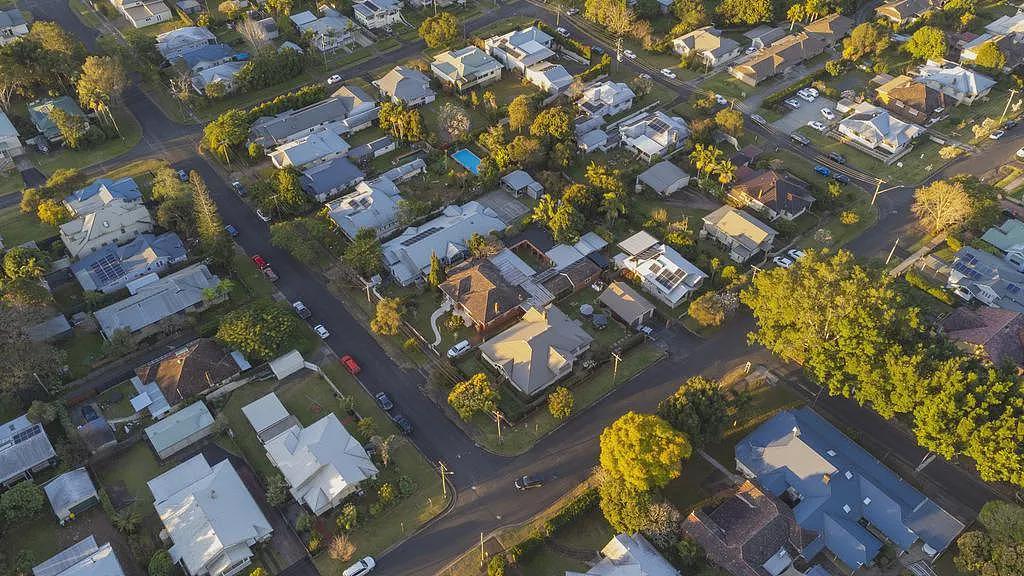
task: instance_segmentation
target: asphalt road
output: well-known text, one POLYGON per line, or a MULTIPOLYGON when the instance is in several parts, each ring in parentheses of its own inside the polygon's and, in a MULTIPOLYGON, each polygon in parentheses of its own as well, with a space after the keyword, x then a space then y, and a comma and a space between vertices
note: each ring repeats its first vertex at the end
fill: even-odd
MULTIPOLYGON (((743 361, 774 365, 778 363, 762 349, 748 347, 745 334, 754 327, 752 319, 746 314, 709 340, 701 341, 683 336, 673 339, 669 356, 548 436, 526 454, 515 458, 498 457, 477 447, 418 389, 423 383, 420 373, 401 371, 364 328, 309 271, 283 251, 270 245, 267 226, 234 193, 209 162, 195 153, 200 127, 178 125, 166 118, 141 90, 133 87, 125 101, 143 127, 143 140, 132 150, 99 169, 139 157, 157 156, 185 169, 198 171, 208 184, 225 222, 233 224, 242 232, 236 241, 250 254, 261 254, 271 262, 280 277, 277 287, 290 300, 303 300, 318 322, 323 322, 333 334, 326 342, 337 354, 352 354, 362 365, 361 381, 371 392, 386 391, 416 427, 412 440, 431 461, 443 461, 454 474, 450 478, 459 493, 453 510, 379 560, 380 573, 392 575, 432 574, 487 533, 503 525, 524 521, 550 504, 588 474, 597 461, 597 436, 610 421, 629 410, 650 411, 687 376, 701 374, 716 376, 743 361), (516 493, 510 483, 521 474, 536 474, 546 478, 545 488, 516 493)), ((910 439, 873 413, 847 400, 822 397, 816 406, 848 427, 885 442, 899 462, 917 463, 924 452, 910 439)), ((885 210, 877 225, 866 233, 874 240, 859 239, 850 245, 862 256, 875 256, 909 225, 908 190, 883 194, 878 203, 885 210)), ((954 465, 937 460, 923 470, 921 480, 955 494, 966 509, 975 511, 993 496, 987 487, 954 465)), ((55 20, 91 44, 96 32, 82 26, 63 0, 34 0, 23 2, 39 18, 55 20)), ((514 15, 528 15, 553 20, 542 8, 518 1, 487 12, 471 22, 471 29, 514 15)), ((949 170, 980 170, 999 161, 995 156, 1024 144, 1020 133, 1007 136, 982 157, 966 159, 949 170)), ((386 63, 411 56, 423 49, 419 43, 413 43, 341 72, 346 77, 361 75, 386 63)), ((685 99, 693 88, 659 79, 685 99)), ((786 136, 764 132, 765 137, 788 147, 786 136)), ((862 187, 875 188, 870 175, 860 175, 862 187)), ((647 69, 640 64, 626 62, 638 72, 647 69)), ((571 22, 560 23, 582 36, 571 22)))

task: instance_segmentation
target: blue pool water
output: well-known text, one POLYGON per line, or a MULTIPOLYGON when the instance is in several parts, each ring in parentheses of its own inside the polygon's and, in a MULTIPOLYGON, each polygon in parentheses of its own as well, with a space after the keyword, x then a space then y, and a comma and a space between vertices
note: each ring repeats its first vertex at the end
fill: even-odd
POLYGON ((475 175, 478 175, 479 166, 481 159, 469 149, 463 148, 452 154, 452 157, 460 164, 475 175))

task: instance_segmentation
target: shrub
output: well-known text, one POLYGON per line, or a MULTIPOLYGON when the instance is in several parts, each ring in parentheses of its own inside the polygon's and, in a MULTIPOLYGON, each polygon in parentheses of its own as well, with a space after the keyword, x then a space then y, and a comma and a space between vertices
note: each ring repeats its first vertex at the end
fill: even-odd
POLYGON ((487 567, 487 576, 504 576, 505 574, 506 561, 503 555, 495 555, 489 561, 487 567))
POLYGON ((860 217, 858 213, 854 211, 846 210, 848 211, 843 211, 840 215, 840 222, 844 225, 850 226, 856 224, 860 221, 860 217))
POLYGON ((403 497, 407 497, 414 493, 416 489, 416 484, 408 475, 401 475, 398 480, 398 492, 403 497))
POLYGON ((958 238, 952 235, 948 235, 945 241, 947 245, 952 251, 957 252, 962 249, 963 245, 962 241, 958 238))
POLYGON ((905 277, 908 284, 925 292, 948 305, 953 305, 954 301, 953 296, 946 290, 931 283, 918 272, 912 269, 906 272, 905 277))
POLYGON ((418 346, 415 339, 410 337, 403 342, 403 349, 407 352, 411 352, 416 350, 418 346))
POLYGON ((173 562, 169 554, 166 550, 160 550, 151 557, 148 566, 148 572, 149 576, 169 576, 173 570, 173 562))
POLYGON ((300 532, 307 532, 311 529, 312 525, 311 517, 307 513, 303 512, 299 516, 296 521, 295 528, 300 532))
POLYGON ((308 540, 306 545, 307 549, 310 553, 314 555, 318 553, 321 547, 322 542, 321 538, 319 534, 314 531, 310 536, 308 540))
POLYGON ((379 502, 384 506, 388 506, 394 502, 396 498, 396 494, 394 486, 389 482, 385 482, 379 487, 378 494, 379 502))

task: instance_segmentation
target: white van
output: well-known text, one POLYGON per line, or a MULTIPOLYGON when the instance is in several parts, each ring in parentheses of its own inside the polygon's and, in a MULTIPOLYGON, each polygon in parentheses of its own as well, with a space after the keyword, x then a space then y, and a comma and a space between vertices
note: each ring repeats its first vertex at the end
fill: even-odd
POLYGON ((375 561, 371 556, 367 556, 357 562, 342 572, 342 576, 363 576, 372 572, 375 567, 375 561))

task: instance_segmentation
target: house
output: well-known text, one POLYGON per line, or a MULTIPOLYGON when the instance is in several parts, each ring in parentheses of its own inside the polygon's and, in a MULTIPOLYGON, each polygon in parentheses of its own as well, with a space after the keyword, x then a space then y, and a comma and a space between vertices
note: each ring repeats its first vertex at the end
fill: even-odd
POLYGON ((250 564, 253 556, 252 546, 271 537, 272 527, 228 459, 211 466, 204 455, 199 454, 147 482, 154 499, 154 506, 164 526, 166 535, 172 543, 168 551, 173 561, 181 566, 190 576, 231 576, 250 564))
POLYGON ((156 36, 156 46, 159 53, 168 61, 172 61, 180 57, 185 53, 193 51, 207 45, 213 45, 218 43, 217 37, 205 27, 190 26, 175 29, 156 36))
POLYGON ((202 5, 196 0, 176 0, 175 5, 184 15, 199 15, 203 10, 202 5))
MULTIPOLYGON (((190 310, 200 309, 213 302, 206 302, 205 292, 218 286, 220 279, 211 273, 205 264, 195 264, 159 279, 154 278, 141 286, 135 288, 132 295, 116 303, 96 311, 94 315, 103 333, 108 339, 112 338, 115 332, 123 329, 133 333, 142 331, 176 314, 190 310)), ((149 280, 149 276, 138 281, 149 280)))
POLYGON ((132 376, 130 381, 137 394, 130 399, 130 403, 136 414, 142 413, 143 411, 148 412, 150 417, 154 419, 158 419, 171 411, 171 407, 156 382, 143 383, 141 379, 137 376, 132 376))
POLYGON ((67 96, 61 96, 56 98, 44 98, 29 103, 27 107, 30 119, 36 129, 40 133, 51 143, 60 143, 64 141, 63 135, 50 116, 53 109, 59 109, 70 115, 85 119, 87 127, 89 120, 75 100, 67 96))
POLYGON ((748 480, 732 489, 731 494, 716 498, 712 502, 690 512, 682 525, 683 532, 703 548, 710 561, 733 576, 762 576, 766 573, 770 575, 802 576, 814 573, 798 571, 792 564, 794 560, 813 538, 813 534, 806 532, 797 524, 791 509, 778 498, 768 495, 748 480))
POLYGON ((556 53, 552 50, 553 42, 553 37, 534 26, 491 37, 485 40, 484 45, 486 53, 500 62, 509 70, 516 70, 522 73, 529 67, 553 57, 556 53))
POLYGON ((187 261, 187 253, 183 243, 175 232, 167 232, 158 236, 144 232, 122 246, 111 244, 83 257, 77 262, 71 265, 70 270, 84 291, 93 291, 109 293, 119 290, 131 282, 149 274, 162 273, 171 266, 187 261))
POLYGON ((498 267, 490 260, 485 258, 463 264, 449 270, 447 278, 438 288, 446 295, 446 301, 451 304, 452 313, 463 318, 467 326, 473 326, 477 332, 490 332, 513 322, 524 314, 523 306, 529 297, 528 293, 520 287, 512 284, 505 279, 498 267))
POLYGON ((681 117, 670 116, 659 110, 652 112, 644 113, 625 120, 619 125, 618 130, 622 145, 632 150, 642 159, 647 162, 652 162, 665 156, 681 147, 690 134, 688 126, 681 117))
POLYGON ((915 124, 906 123, 890 114, 887 110, 863 101, 853 108, 853 113, 840 121, 837 128, 840 135, 863 147, 892 155, 897 155, 909 149, 913 140, 925 132, 924 128, 915 124))
POLYGON ((336 51, 353 42, 352 30, 355 26, 350 19, 331 8, 325 6, 320 9, 323 16, 318 17, 308 10, 289 17, 302 35, 310 34, 312 46, 321 52, 328 53, 336 51))
POLYGON ((954 100, 959 104, 972 105, 976 100, 988 96, 995 84, 993 79, 957 64, 949 62, 940 62, 928 61, 918 71, 916 81, 941 92, 954 100))
POLYGON ((60 524, 63 525, 80 513, 99 504, 97 492, 87 470, 82 467, 58 476, 45 484, 43 489, 60 524))
POLYGON ((72 193, 63 200, 64 205, 73 217, 83 216, 111 203, 139 204, 142 200, 142 194, 137 184, 133 178, 127 177, 114 181, 108 178, 101 178, 94 181, 89 185, 72 193))
POLYGON ((956 103, 952 98, 947 98, 943 92, 920 82, 907 75, 900 75, 880 85, 876 90, 877 101, 891 113, 904 122, 919 124, 926 124, 932 116, 938 114, 937 110, 942 110, 956 103))
POLYGON ((349 160, 343 157, 339 157, 332 160, 315 165, 304 170, 300 178, 300 187, 309 195, 319 201, 324 201, 356 185, 364 179, 365 174, 360 170, 349 160))
POLYGON ((579 135, 577 139, 577 145, 581 152, 587 153, 610 150, 620 143, 618 132, 614 132, 610 134, 601 129, 594 129, 579 135))
POLYGON ((429 78, 417 69, 397 65, 382 77, 372 83, 382 94, 396 104, 412 107, 423 105, 434 101, 436 94, 431 88, 429 78))
POLYGON ((808 189, 806 183, 796 178, 787 172, 780 172, 773 170, 758 170, 744 166, 737 168, 733 185, 729 193, 730 197, 767 216, 770 223, 780 218, 787 221, 792 221, 809 210, 815 199, 808 189))
POLYGON ((183 52, 173 59, 172 63, 179 62, 194 74, 213 67, 230 61, 237 56, 237 51, 227 44, 216 43, 218 44, 203 44, 191 50, 183 52))
POLYGON ((366 228, 374 230, 380 238, 398 227, 398 203, 401 199, 399 188, 387 177, 380 177, 370 181, 364 180, 357 185, 355 191, 335 200, 328 202, 326 206, 329 216, 349 239, 354 239, 359 230, 366 228))
POLYGON ((437 55, 430 65, 432 73, 443 83, 453 87, 460 92, 496 81, 501 77, 502 64, 475 46, 471 45, 461 49, 445 51, 437 55))
POLYGON ((897 26, 902 26, 913 22, 934 8, 940 8, 942 4, 942 0, 893 0, 878 7, 875 11, 878 17, 883 18, 888 20, 897 26))
POLYGON ((0 166, 6 164, 15 157, 21 155, 24 151, 23 146, 18 133, 5 112, 0 111, 0 166))
POLYGON ((241 353, 236 351, 229 351, 212 338, 199 338, 184 345, 180 348, 162 357, 136 368, 135 375, 144 383, 155 383, 165 398, 178 403, 197 396, 231 379, 251 366, 241 353))
POLYGON ((69 547, 31 569, 33 576, 126 576, 110 543, 106 543, 102 546, 97 545, 95 537, 91 535, 69 547))
POLYGON ((398 146, 397 142, 387 134, 378 138, 370 141, 364 144, 351 148, 347 156, 352 160, 362 165, 368 164, 374 159, 390 153, 396 150, 398 146))
POLYGON ((304 505, 315 515, 321 515, 341 503, 344 499, 357 490, 360 482, 377 477, 378 471, 360 443, 342 425, 336 414, 331 413, 307 427, 294 425, 264 443, 268 458, 282 473, 290 488, 290 492, 297 502, 304 505))
POLYGON ((151 232, 153 228, 153 220, 145 206, 140 204, 128 204, 118 201, 100 207, 93 212, 76 218, 59 226, 60 237, 72 258, 80 258, 102 249, 107 246, 115 246, 132 240, 141 234, 151 232))
POLYGON ((1017 265, 1018 270, 1024 271, 1024 222, 1010 217, 1002 225, 990 228, 982 235, 981 239, 999 250, 1005 254, 1004 258, 1011 263, 1017 265))
POLYGON ((585 89, 576 103, 581 113, 591 117, 601 118, 615 115, 630 109, 635 98, 635 93, 624 83, 607 80, 593 85, 585 89))
POLYGON ((343 118, 338 127, 339 133, 343 135, 360 131, 371 126, 373 121, 378 119, 379 108, 376 99, 367 94, 362 88, 354 85, 342 85, 332 93, 331 98, 340 102, 343 107, 343 118))
POLYGON ((616 317, 629 326, 638 329, 653 318, 656 307, 626 283, 620 281, 616 281, 609 284, 600 294, 598 300, 612 312, 616 317))
POLYGON ((572 371, 575 361, 590 348, 593 338, 560 310, 552 305, 542 309, 531 307, 516 324, 484 342, 480 347, 481 356, 511 383, 519 391, 528 396, 537 394, 572 371))
POLYGON ((336 133, 328 130, 320 130, 294 140, 289 141, 273 149, 268 155, 275 167, 281 169, 290 167, 301 168, 319 164, 345 156, 350 148, 349 144, 336 133))
POLYGON ((648 186, 656 193, 662 196, 669 196, 678 190, 687 186, 690 180, 690 176, 678 166, 667 160, 664 160, 655 164, 643 172, 638 177, 638 181, 648 186))
POLYGON ((495 211, 475 201, 471 201, 461 206, 449 205, 443 210, 441 215, 419 226, 409 227, 395 238, 383 244, 382 249, 384 261, 394 279, 401 285, 405 286, 419 281, 429 273, 431 254, 436 254, 443 264, 454 264, 468 253, 467 243, 473 234, 485 235, 505 228, 505 224, 499 219, 495 211))
POLYGON ((602 559, 585 573, 565 572, 565 576, 679 576, 679 572, 640 534, 631 535, 625 534, 617 534, 601 551, 602 559))
POLYGON ((216 431, 215 420, 203 401, 199 400, 182 409, 172 413, 144 429, 145 435, 159 458, 165 460, 212 434, 216 431))
POLYGON ((767 253, 770 249, 778 232, 741 210, 725 205, 704 217, 702 233, 709 235, 730 250, 730 259, 740 263, 745 262, 759 252, 767 253))
POLYGON ((676 38, 672 42, 673 49, 678 55, 685 56, 695 54, 710 68, 714 68, 734 59, 740 55, 740 44, 730 38, 722 36, 722 31, 711 26, 705 26, 676 38))
POLYGON ((1006 62, 1002 69, 1007 72, 1011 71, 1024 60, 1024 32, 1005 34, 985 32, 963 46, 960 57, 961 62, 972 63, 976 61, 979 49, 986 44, 990 43, 994 44, 1005 58, 1006 62))
POLYGON ((850 18, 838 13, 834 13, 825 16, 809 23, 804 27, 804 33, 820 38, 824 43, 826 47, 833 48, 845 37, 849 34, 854 25, 854 21, 850 18))
POLYGON ((247 62, 235 61, 229 61, 197 71, 191 78, 191 82, 194 90, 201 95, 207 95, 208 87, 213 84, 218 83, 222 86, 225 94, 231 93, 237 89, 236 77, 245 66, 247 62))
POLYGON ((31 478, 33 473, 43 470, 57 463, 57 456, 41 424, 31 422, 26 414, 0 425, 0 486, 8 487, 26 478, 31 478))
POLYGON ((268 16, 268 17, 255 21, 255 29, 259 39, 265 42, 269 42, 279 37, 280 32, 276 22, 273 17, 268 16))
POLYGON ((268 149, 283 144, 301 139, 317 132, 328 131, 338 136, 343 136, 370 126, 378 110, 376 102, 358 87, 342 86, 330 97, 301 108, 288 110, 273 116, 263 116, 254 121, 249 131, 249 141, 268 149))
POLYGON ((1024 34, 1024 10, 1019 10, 1011 15, 1004 15, 991 22, 984 27, 986 31, 993 34, 1013 34, 1017 35, 1024 34))
POLYGON ((14 41, 18 38, 27 35, 29 32, 28 26, 20 10, 17 7, 6 10, 0 10, 0 45, 4 45, 14 41))
POLYGON ((732 66, 728 70, 733 77, 751 86, 755 86, 761 82, 777 75, 784 75, 790 72, 798 65, 807 60, 822 54, 828 44, 824 36, 805 32, 801 32, 793 35, 786 36, 772 44, 750 58, 732 66))
POLYGON ((987 252, 966 245, 956 253, 947 281, 947 286, 963 299, 969 301, 975 299, 990 307, 1019 312, 1024 312, 1024 275, 1015 264, 987 252))
POLYGON ((914 549, 933 559, 946 549, 963 529, 964 525, 889 469, 811 409, 804 408, 778 413, 739 442, 735 448, 736 468, 767 494, 781 499, 789 505, 800 528, 815 535, 798 553, 809 561, 826 549, 852 571, 872 563, 884 544, 888 543, 902 553, 914 549))
POLYGON ((681 255, 673 248, 661 242, 645 231, 640 231, 617 244, 623 252, 614 257, 615 267, 629 272, 640 280, 645 290, 667 305, 674 308, 687 299, 700 288, 707 275, 681 255))
MULTIPOLYGON (((261 443, 266 443, 294 426, 300 425, 297 418, 289 413, 275 393, 271 392, 262 397, 242 407, 243 414, 256 432, 261 443)), ((301 363, 301 355, 298 355, 299 360, 301 363)))
POLYGON ((161 0, 110 0, 114 7, 118 9, 132 25, 136 29, 172 20, 174 16, 170 8, 161 0))
POLYGON ((357 21, 366 28, 372 30, 389 28, 394 24, 402 21, 400 0, 364 0, 353 5, 353 13, 357 21))
POLYGON ((544 61, 528 67, 525 72, 526 79, 544 91, 550 94, 558 94, 564 91, 573 83, 574 77, 562 65, 544 61))
POLYGON ((504 189, 517 198, 523 194, 537 200, 544 192, 543 186, 538 182, 529 174, 523 170, 516 170, 507 174, 501 178, 501 183, 504 189))
POLYGON ((941 327, 946 336, 960 348, 971 354, 976 354, 989 360, 995 366, 1007 365, 1017 367, 1024 366, 1024 315, 1019 311, 985 307, 974 309, 967 307, 958 307, 941 321, 941 327))
POLYGON ((760 25, 742 34, 751 41, 751 46, 757 50, 763 50, 777 41, 787 36, 787 29, 782 27, 773 27, 765 25, 760 25))

